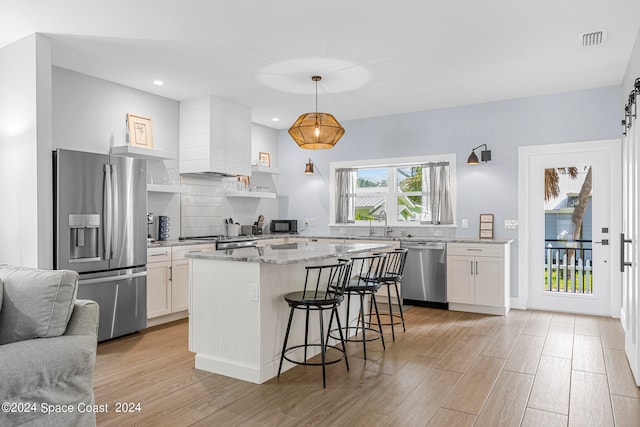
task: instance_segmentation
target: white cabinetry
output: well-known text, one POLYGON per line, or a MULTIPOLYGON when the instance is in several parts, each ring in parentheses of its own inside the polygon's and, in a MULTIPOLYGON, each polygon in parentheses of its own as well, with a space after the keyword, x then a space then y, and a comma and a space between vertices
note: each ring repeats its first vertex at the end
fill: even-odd
POLYGON ((191 245, 160 248, 149 248, 147 254, 147 309, 148 327, 187 317, 189 308, 189 263, 185 255, 189 253, 207 251, 214 251, 212 243, 202 245, 191 245))
POLYGON ((150 319, 171 313, 171 248, 151 248, 147 250, 147 318, 150 319))
POLYGON ((179 169, 180 173, 190 173, 213 172, 234 175, 251 175, 251 108, 212 96, 207 96, 180 102, 180 142, 179 169))
POLYGON ((510 308, 510 244, 484 243, 448 243, 447 248, 447 299, 451 310, 476 312, 490 314, 506 315, 510 308))

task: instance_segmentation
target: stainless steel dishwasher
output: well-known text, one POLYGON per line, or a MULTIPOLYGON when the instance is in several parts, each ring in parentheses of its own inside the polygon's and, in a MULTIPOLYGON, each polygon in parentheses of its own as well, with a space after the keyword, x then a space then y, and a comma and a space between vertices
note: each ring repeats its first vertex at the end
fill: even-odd
POLYGON ((407 248, 408 252, 401 287, 404 304, 443 308, 448 308, 446 286, 446 244, 442 242, 412 241, 401 241, 401 248, 407 248))

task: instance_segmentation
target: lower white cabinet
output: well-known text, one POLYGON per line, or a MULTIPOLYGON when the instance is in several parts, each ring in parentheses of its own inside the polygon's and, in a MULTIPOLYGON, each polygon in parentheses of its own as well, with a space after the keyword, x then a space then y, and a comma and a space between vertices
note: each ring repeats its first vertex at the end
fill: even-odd
POLYGON ((189 253, 214 250, 213 244, 203 244, 201 245, 186 245, 158 248, 148 248, 147 253, 147 312, 148 326, 159 324, 187 317, 189 309, 189 263, 185 255, 189 253))
POLYGON ((447 248, 447 298, 450 310, 466 311, 492 314, 505 315, 510 310, 510 243, 448 243, 447 248))

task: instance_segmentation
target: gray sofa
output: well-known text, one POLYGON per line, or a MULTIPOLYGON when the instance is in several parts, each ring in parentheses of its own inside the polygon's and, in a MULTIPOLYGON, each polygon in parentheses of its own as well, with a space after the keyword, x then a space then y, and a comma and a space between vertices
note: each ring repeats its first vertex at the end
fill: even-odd
POLYGON ((93 426, 96 422, 93 383, 96 356, 99 307, 94 301, 76 300, 78 273, 71 271, 50 271, 0 265, 0 405, 0 426, 26 425, 41 426, 93 426))

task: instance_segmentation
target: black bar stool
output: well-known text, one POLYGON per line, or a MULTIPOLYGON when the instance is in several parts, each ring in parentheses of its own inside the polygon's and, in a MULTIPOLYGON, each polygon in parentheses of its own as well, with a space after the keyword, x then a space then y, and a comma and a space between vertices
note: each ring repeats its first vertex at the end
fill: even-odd
POLYGON ((336 309, 344 299, 344 289, 350 275, 351 265, 350 260, 341 260, 336 264, 306 267, 305 285, 303 290, 286 294, 284 298, 290 308, 290 313, 280 360, 278 374, 279 379, 284 359, 295 364, 317 366, 322 364, 323 382, 323 387, 326 388, 326 382, 325 365, 335 363, 344 359, 349 370, 346 348, 339 317, 336 309), (306 315, 305 328, 305 339, 304 344, 287 347, 293 316, 295 310, 304 310, 306 315), (324 310, 331 310, 331 317, 327 330, 331 331, 331 325, 335 314, 340 334, 339 339, 343 348, 328 344, 328 335, 325 341, 324 322, 324 310), (311 311, 319 311, 320 343, 308 343, 309 315, 311 311), (321 357, 321 362, 307 362, 307 351, 308 347, 320 347, 321 357), (298 348, 304 348, 304 361, 294 360, 287 356, 287 353, 298 348), (326 361, 326 353, 328 346, 340 352, 341 356, 334 360, 326 361))
MULTIPOLYGON (((399 289, 403 276, 404 268, 407 256, 408 249, 402 248, 390 252, 386 252, 386 259, 383 270, 377 281, 382 285, 387 286, 387 291, 389 311, 378 313, 376 308, 376 315, 378 315, 378 322, 380 322, 379 316, 387 317, 389 319, 388 323, 378 324, 381 326, 391 326, 393 342, 395 337, 394 325, 401 324, 404 332, 406 332, 402 306, 402 301, 400 297, 399 289), (399 314, 393 312, 393 306, 391 298, 391 289, 392 284, 395 289, 395 293, 398 301, 399 310, 399 314)), ((372 306, 370 302, 369 317, 369 323, 371 322, 372 306)))
MULTIPOLYGON (((344 292, 347 296, 346 326, 343 328, 346 336, 345 341, 354 342, 362 342, 363 346, 364 359, 367 360, 366 347, 366 342, 380 339, 384 349, 386 349, 381 326, 377 329, 372 327, 371 323, 365 321, 365 297, 369 296, 377 314, 378 310, 375 295, 377 291, 381 286, 378 278, 384 268, 384 264, 386 255, 382 253, 368 256, 356 257, 351 257, 352 264, 350 281, 346 284, 344 292), (360 301, 360 306, 358 320, 355 327, 349 325, 350 317, 350 300, 352 295, 358 297, 360 301), (367 337, 367 331, 374 333, 374 336, 367 337), (349 332, 355 329, 355 333, 352 336, 349 332), (362 332, 360 338, 357 337, 360 329, 362 332)), ((381 323, 378 315, 377 319, 379 324, 381 323)), ((332 338, 336 339, 335 335, 330 335, 332 338)), ((342 337, 342 330, 340 334, 342 337)))

